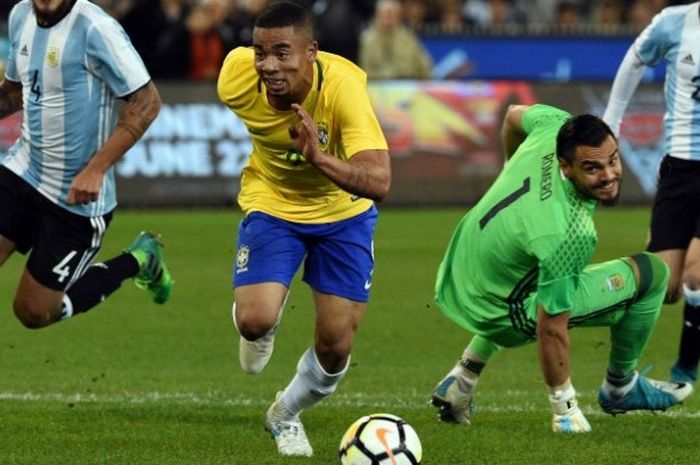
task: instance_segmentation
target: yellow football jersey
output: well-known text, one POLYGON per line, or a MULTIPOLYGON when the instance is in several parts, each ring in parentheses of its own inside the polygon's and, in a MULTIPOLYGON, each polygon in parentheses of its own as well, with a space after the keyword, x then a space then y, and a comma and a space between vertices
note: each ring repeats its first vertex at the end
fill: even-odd
MULTIPOLYGON (((219 97, 245 124, 252 139, 253 149, 249 160, 242 173, 238 202, 244 213, 259 211, 291 221, 303 223, 321 223, 339 221, 356 215, 368 209, 372 204, 371 200, 357 197, 341 189, 293 149, 288 130, 289 125, 299 125, 295 112, 277 110, 268 103, 265 86, 254 69, 254 52, 252 48, 239 47, 229 53, 220 72, 217 89, 219 97)), ((346 59, 330 53, 318 52, 314 73, 312 88, 301 106, 308 112, 318 128, 320 150, 344 160, 361 151, 373 149, 387 149, 387 144, 372 107, 366 89, 366 74, 358 67, 346 59)))

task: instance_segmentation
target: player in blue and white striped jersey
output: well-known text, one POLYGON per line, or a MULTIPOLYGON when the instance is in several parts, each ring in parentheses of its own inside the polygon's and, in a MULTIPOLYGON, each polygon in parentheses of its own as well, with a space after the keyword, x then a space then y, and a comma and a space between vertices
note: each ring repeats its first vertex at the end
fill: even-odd
POLYGON ((163 261, 162 245, 155 235, 144 232, 120 255, 103 263, 90 265, 100 248, 103 235, 116 205, 113 166, 142 135, 160 110, 160 98, 141 59, 119 24, 97 6, 86 0, 21 0, 12 9, 9 19, 10 52, 5 77, 0 83, 0 118, 23 109, 22 133, 0 166, 0 266, 15 251, 30 254, 15 295, 14 312, 26 327, 42 327, 90 309, 120 287, 123 280, 133 277, 137 285, 148 290, 157 303, 165 302, 170 296, 172 280, 163 261), (114 109, 117 97, 125 102, 117 120, 114 109))
POLYGON ((678 359, 671 371, 671 379, 680 382, 696 382, 700 352, 700 2, 694 2, 686 5, 667 7, 661 11, 636 39, 622 61, 613 84, 609 101, 603 118, 617 135, 624 112, 644 73, 645 66, 654 65, 663 58, 667 63, 665 82, 664 157, 660 165, 657 191, 652 212, 648 250, 656 253, 668 263, 671 273, 666 299, 667 304, 677 302, 683 293, 685 297, 684 320, 678 359))

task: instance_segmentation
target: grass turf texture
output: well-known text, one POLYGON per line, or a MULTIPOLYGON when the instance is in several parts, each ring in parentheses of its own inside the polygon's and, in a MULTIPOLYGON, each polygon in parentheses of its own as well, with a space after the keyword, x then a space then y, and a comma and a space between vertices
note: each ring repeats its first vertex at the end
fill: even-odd
MULTIPOLYGON (((151 303, 147 295, 127 281, 121 290, 88 314, 37 332, 24 329, 12 316, 11 300, 24 259, 16 254, 0 271, 0 452, 0 464, 312 464, 337 464, 337 447, 344 429, 364 413, 387 412, 402 416, 415 427, 424 445, 424 465, 491 464, 697 464, 697 435, 700 430, 700 397, 697 393, 682 406, 660 414, 641 413, 612 417, 600 413, 595 395, 604 374, 609 344, 606 329, 579 329, 572 331, 572 378, 594 431, 582 436, 556 436, 550 432, 550 412, 534 345, 498 354, 484 372, 477 392, 477 414, 471 428, 440 424, 427 402, 434 385, 452 366, 468 340, 468 334, 443 317, 431 301, 435 271, 461 210, 384 210, 380 219, 376 240, 376 268, 372 299, 356 340, 351 369, 335 395, 302 415, 315 452, 313 459, 278 458, 274 443, 263 429, 264 413, 276 392, 292 378, 299 354, 313 341, 313 317, 310 292, 301 281, 294 284, 272 362, 260 376, 244 375, 237 364, 237 336, 230 322, 230 274, 239 215, 232 211, 119 211, 107 235, 100 259, 111 256, 130 243, 142 228, 163 233, 168 263, 177 281, 173 299, 163 307, 151 303)), ((643 249, 649 210, 617 208, 598 210, 599 245, 596 262, 643 249)), ((640 366, 654 365, 649 376, 664 379, 676 355, 682 308, 666 307, 640 366)))

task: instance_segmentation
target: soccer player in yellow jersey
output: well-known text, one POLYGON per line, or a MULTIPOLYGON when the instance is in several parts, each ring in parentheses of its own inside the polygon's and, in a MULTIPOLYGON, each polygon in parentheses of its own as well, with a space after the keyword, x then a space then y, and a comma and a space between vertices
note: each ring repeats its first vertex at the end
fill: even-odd
POLYGON ((373 202, 383 200, 390 187, 390 163, 386 143, 366 91, 366 75, 361 69, 339 56, 319 51, 313 33, 311 12, 292 2, 273 2, 260 13, 255 22, 252 48, 236 48, 228 54, 218 80, 218 96, 247 126, 254 148, 242 175, 238 201, 245 215, 239 226, 233 279, 234 293, 233 319, 240 336, 239 355, 242 368, 250 374, 260 373, 271 357, 275 336, 293 276, 304 260, 303 280, 312 288, 316 322, 314 344, 300 357, 296 375, 267 410, 266 428, 273 434, 280 454, 309 456, 313 453, 298 414, 333 393, 348 367, 355 331, 366 309, 373 272, 373 236, 378 213, 373 202))

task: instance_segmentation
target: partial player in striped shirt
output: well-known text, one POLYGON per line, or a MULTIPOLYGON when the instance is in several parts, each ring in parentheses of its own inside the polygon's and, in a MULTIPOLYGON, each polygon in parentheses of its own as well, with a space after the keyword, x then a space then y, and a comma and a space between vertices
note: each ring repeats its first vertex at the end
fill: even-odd
POLYGON ((665 303, 675 303, 685 296, 684 319, 678 358, 671 370, 672 381, 694 383, 697 379, 697 370, 700 357, 700 46, 700 2, 694 2, 687 5, 668 7, 661 11, 636 39, 622 61, 613 84, 609 101, 603 118, 617 135, 626 108, 642 77, 646 66, 654 65, 664 58, 667 64, 664 89, 666 108, 664 119, 664 157, 660 165, 657 190, 652 211, 648 250, 656 253, 669 265, 671 273, 665 303))
POLYGON ((172 280, 164 263, 162 245, 157 236, 145 231, 120 255, 104 262, 92 264, 116 205, 113 166, 142 135, 160 111, 160 98, 141 59, 121 27, 100 8, 86 0, 21 0, 12 9, 9 20, 10 51, 6 73, 0 84, 0 118, 23 110, 21 134, 0 166, 0 266, 16 251, 29 255, 14 298, 14 313, 27 328, 40 328, 89 310, 119 288, 124 279, 133 278, 138 286, 148 290, 155 302, 164 303, 172 292, 172 280), (126 101, 115 124, 114 107, 117 97, 126 101))

